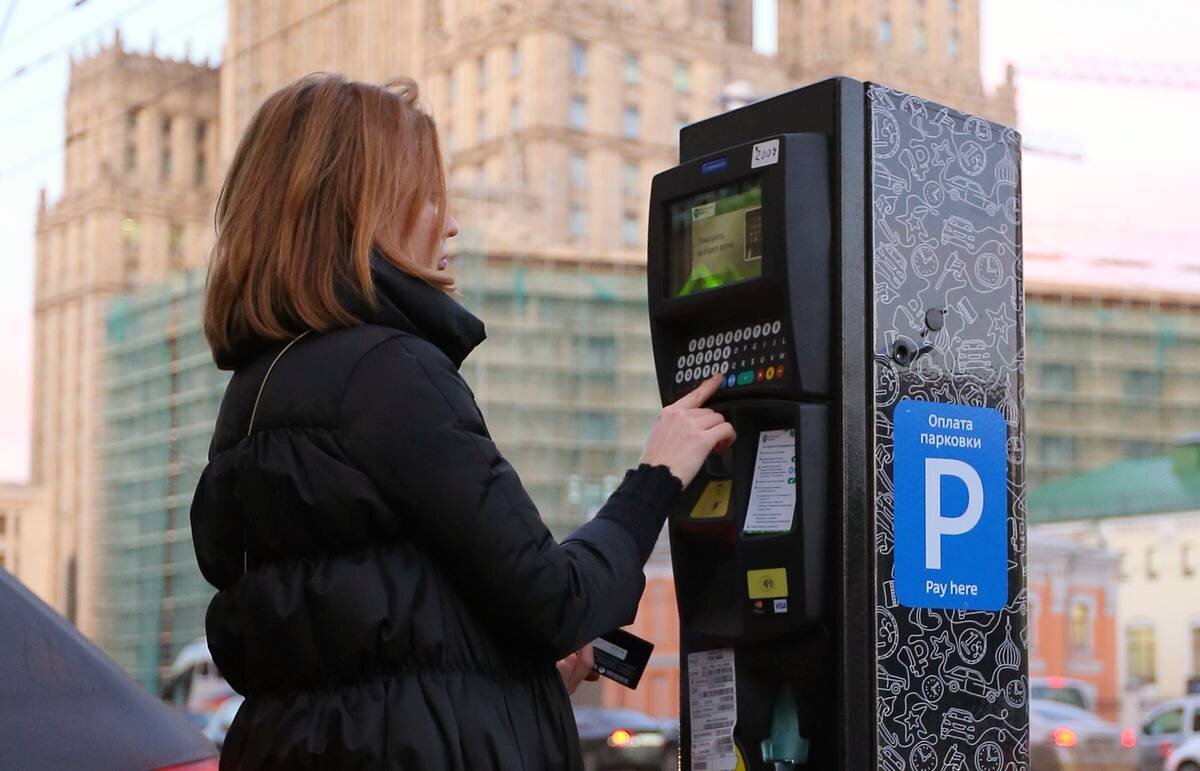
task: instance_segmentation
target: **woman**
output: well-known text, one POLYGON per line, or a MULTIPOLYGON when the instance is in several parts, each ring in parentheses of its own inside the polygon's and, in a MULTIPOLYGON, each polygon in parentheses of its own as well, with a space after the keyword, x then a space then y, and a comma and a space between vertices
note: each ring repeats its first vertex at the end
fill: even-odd
POLYGON ((590 669, 589 640, 633 620, 644 580, 642 572, 670 504, 716 445, 733 441, 733 430, 718 414, 701 406, 720 381, 716 377, 659 414, 641 458, 595 518, 558 545, 547 531, 516 474, 495 448, 458 366, 484 338, 483 324, 451 299, 445 244, 457 228, 446 212, 444 177, 434 123, 416 106, 417 88, 410 80, 380 87, 314 74, 268 97, 246 130, 221 191, 205 309, 205 332, 219 367, 233 370, 192 507, 193 538, 202 573, 218 590, 207 615, 208 642, 217 666, 246 700, 225 740, 221 769, 579 769, 582 763, 568 693, 590 669))

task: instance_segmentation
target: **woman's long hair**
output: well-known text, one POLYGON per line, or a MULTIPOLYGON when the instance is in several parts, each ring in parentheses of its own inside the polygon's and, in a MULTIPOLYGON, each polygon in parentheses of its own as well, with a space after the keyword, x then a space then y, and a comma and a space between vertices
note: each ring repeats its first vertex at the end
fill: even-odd
MULTIPOLYGON (((375 302, 369 260, 373 249, 403 270, 449 292, 454 279, 414 259, 407 242, 397 243, 388 233, 410 233, 428 201, 437 206, 436 240, 442 237, 446 214, 445 175, 434 121, 417 105, 418 87, 412 79, 400 79, 381 86, 347 80, 340 75, 319 73, 301 78, 268 97, 251 120, 239 144, 220 191, 215 216, 217 236, 210 262, 204 312, 204 333, 216 357, 231 351, 244 339, 285 340, 306 329, 323 330, 361 322, 351 307, 375 302)), ((436 244, 419 245, 421 257, 432 252, 436 244)))

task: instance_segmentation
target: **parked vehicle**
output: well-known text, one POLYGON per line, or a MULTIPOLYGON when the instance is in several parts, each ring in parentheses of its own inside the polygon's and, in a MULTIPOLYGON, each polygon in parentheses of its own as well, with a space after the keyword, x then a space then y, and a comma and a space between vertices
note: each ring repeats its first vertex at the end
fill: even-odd
POLYGON ((1171 751, 1166 760, 1164 767, 1166 771, 1200 771, 1200 734, 1185 741, 1171 751))
POLYGON ((0 722, 0 746, 4 747, 2 767, 16 769, 87 769, 91 771, 126 770, 217 771, 216 753, 212 745, 185 716, 148 693, 61 616, 35 596, 6 571, 0 569, 0 651, 0 675, 6 707, 4 720, 0 722))
POLYGON ((1165 768, 1166 759, 1176 749, 1195 736, 1200 735, 1200 695, 1163 702, 1148 712, 1141 727, 1138 739, 1138 771, 1160 771, 1165 768))
POLYGON ((677 768, 678 731, 663 721, 633 710, 576 707, 575 712, 585 770, 590 771, 604 771, 611 769, 638 771, 663 771, 677 768))
POLYGON ((219 672, 208 648, 206 638, 202 637, 186 645, 176 657, 164 680, 161 690, 163 700, 182 708, 202 727, 206 725, 213 712, 235 692, 219 672))
POLYGON ((1089 712, 1096 712, 1095 688, 1091 684, 1081 680, 1059 676, 1030 677, 1029 684, 1030 698, 1042 700, 1055 701, 1074 706, 1089 712))
POLYGON ((202 731, 218 748, 222 746, 226 735, 237 713, 244 701, 244 697, 235 693, 228 698, 212 713, 202 731))
POLYGON ((1093 771, 1133 771, 1136 763, 1135 743, 1136 738, 1131 730, 1122 731, 1119 727, 1075 706, 1048 700, 1030 700, 1030 762, 1032 771, 1073 771, 1078 768, 1093 771))

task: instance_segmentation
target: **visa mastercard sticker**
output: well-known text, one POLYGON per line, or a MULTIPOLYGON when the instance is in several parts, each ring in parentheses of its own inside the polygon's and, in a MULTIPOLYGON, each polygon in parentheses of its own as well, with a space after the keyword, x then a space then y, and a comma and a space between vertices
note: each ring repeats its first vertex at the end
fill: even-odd
POLYGON ((727 479, 718 481, 710 481, 701 494, 690 514, 690 518, 717 518, 724 517, 728 512, 732 481, 727 479))
POLYGON ((773 568, 747 571, 748 591, 750 599, 786 598, 788 594, 787 575, 786 568, 773 568))

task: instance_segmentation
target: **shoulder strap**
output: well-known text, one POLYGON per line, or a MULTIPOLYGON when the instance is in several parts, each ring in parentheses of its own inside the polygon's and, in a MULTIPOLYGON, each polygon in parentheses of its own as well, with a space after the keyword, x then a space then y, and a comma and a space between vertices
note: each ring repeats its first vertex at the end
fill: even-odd
POLYGON ((259 403, 269 377, 274 367, 286 352, 295 344, 308 334, 310 330, 306 330, 288 343, 277 355, 271 363, 265 374, 258 390, 249 423, 247 433, 247 437, 251 434, 259 403))

